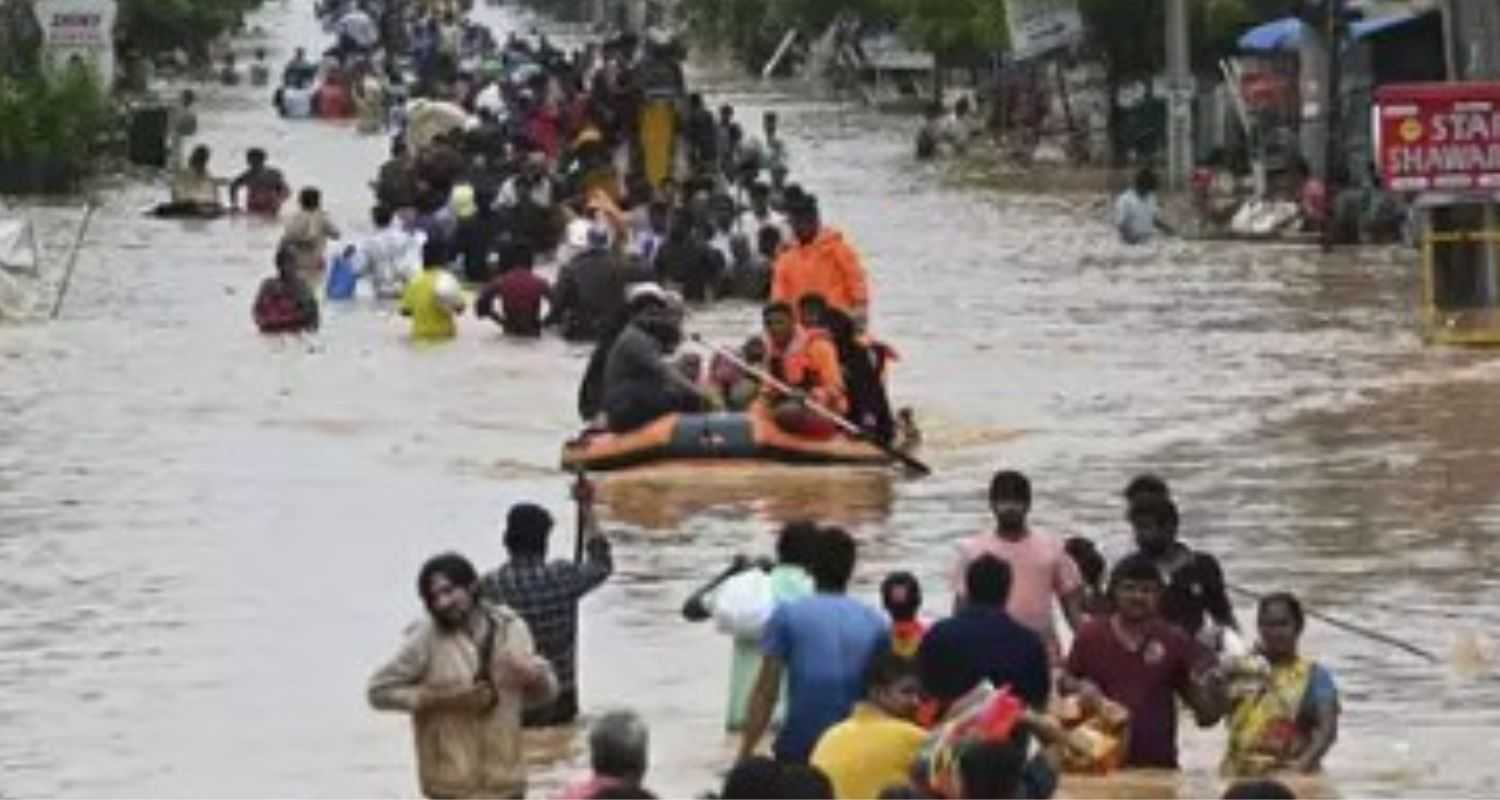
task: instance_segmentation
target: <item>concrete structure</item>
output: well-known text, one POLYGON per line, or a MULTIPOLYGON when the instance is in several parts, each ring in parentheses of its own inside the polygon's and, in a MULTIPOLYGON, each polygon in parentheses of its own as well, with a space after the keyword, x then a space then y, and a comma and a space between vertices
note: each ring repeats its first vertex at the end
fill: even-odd
POLYGON ((1495 0, 1444 0, 1444 10, 1447 22, 1448 57, 1450 77, 1460 80, 1500 80, 1500 3, 1495 0))

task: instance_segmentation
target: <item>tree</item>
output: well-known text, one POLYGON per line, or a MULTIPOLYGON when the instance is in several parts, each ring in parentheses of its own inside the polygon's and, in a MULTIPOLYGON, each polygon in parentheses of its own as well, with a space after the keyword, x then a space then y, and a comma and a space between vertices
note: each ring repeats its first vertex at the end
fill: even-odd
POLYGON ((131 55, 148 57, 179 49, 185 50, 192 59, 200 61, 207 60, 209 47, 215 39, 238 28, 243 22, 245 15, 262 4, 263 0, 120 0, 117 34, 123 51, 131 55))
POLYGON ((941 97, 941 80, 944 69, 962 65, 972 65, 1006 49, 1010 45, 1005 0, 891 0, 891 10, 902 19, 903 27, 913 39, 922 43, 935 57, 938 67, 935 90, 936 96, 941 97))

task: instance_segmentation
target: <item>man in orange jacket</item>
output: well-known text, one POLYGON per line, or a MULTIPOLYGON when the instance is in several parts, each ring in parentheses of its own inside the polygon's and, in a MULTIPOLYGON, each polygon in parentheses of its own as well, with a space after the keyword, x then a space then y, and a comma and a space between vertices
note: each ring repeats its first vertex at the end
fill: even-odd
POLYGON ((791 305, 777 302, 767 306, 762 313, 766 334, 768 370, 772 376, 795 390, 796 394, 788 396, 767 385, 761 401, 779 427, 790 433, 821 439, 832 438, 839 427, 825 416, 807 406, 804 400, 813 402, 830 412, 841 415, 847 411, 848 400, 836 348, 826 332, 818 328, 805 328, 798 325, 791 305))
POLYGON ((795 305, 806 294, 820 294, 829 305, 844 312, 864 326, 868 323, 869 293, 865 272, 858 256, 840 232, 822 225, 816 198, 805 194, 794 197, 788 205, 787 214, 796 239, 780 253, 774 266, 771 297, 773 301, 795 305))

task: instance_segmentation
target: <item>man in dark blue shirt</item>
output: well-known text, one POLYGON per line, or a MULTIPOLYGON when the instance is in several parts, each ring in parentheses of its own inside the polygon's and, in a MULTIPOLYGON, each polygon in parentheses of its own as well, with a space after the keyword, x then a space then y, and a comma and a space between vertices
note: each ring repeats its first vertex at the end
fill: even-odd
POLYGON ((925 690, 946 708, 986 679, 996 688, 1006 686, 1030 707, 1040 710, 1046 707, 1050 690, 1050 669, 1046 647, 1038 634, 1012 619, 1005 611, 1011 585, 1011 570, 1007 563, 987 554, 972 562, 965 573, 966 605, 954 616, 938 623, 928 630, 918 650, 917 661, 925 690))

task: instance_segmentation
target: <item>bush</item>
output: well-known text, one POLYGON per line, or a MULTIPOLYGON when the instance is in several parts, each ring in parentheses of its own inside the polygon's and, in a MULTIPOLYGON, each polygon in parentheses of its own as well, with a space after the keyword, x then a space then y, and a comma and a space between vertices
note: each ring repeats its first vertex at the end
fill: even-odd
POLYGON ((190 58, 201 63, 207 60, 210 46, 215 39, 238 29, 247 14, 262 5, 263 0, 121 0, 117 30, 121 52, 128 55, 151 58, 161 54, 181 49, 186 51, 190 58))
POLYGON ((95 156, 97 145, 112 127, 114 116, 108 100, 91 71, 84 69, 70 69, 57 76, 38 76, 22 80, 0 79, 0 191, 21 193, 34 192, 65 192, 74 188, 95 156))

